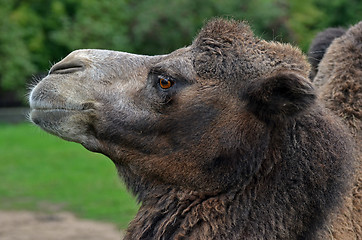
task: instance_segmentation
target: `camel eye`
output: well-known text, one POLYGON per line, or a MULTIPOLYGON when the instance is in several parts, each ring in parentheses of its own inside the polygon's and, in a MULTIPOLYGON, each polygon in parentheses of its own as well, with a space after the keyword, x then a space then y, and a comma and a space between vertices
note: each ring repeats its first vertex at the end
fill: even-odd
POLYGON ((158 77, 159 81, 159 84, 162 89, 167 89, 173 86, 174 85, 174 81, 171 79, 166 77, 160 76, 158 77))

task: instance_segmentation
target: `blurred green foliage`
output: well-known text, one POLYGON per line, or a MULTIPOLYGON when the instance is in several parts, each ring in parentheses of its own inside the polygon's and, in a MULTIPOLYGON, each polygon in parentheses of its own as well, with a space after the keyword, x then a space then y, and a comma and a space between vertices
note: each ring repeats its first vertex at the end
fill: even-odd
POLYGON ((207 19, 217 16, 247 20, 257 35, 269 40, 277 40, 298 45, 305 51, 308 47, 311 40, 317 32, 327 27, 336 26, 348 26, 361 20, 362 12, 362 0, 231 0, 226 1, 210 0, 109 0, 102 1, 91 0, 0 0, 0 16, 2 20, 0 24, 0 91, 16 91, 20 94, 24 94, 26 90, 26 84, 36 73, 45 72, 51 64, 59 60, 73 50, 81 48, 102 48, 146 54, 161 54, 166 53, 189 44, 207 19))

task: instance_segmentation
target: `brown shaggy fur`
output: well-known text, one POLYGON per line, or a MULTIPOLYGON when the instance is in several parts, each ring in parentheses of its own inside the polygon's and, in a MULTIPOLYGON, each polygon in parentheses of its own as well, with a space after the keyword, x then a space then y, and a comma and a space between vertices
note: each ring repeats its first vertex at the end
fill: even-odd
POLYGON ((362 135, 362 21, 360 23, 352 27, 341 37, 336 39, 328 49, 320 65, 320 69, 315 79, 316 85, 319 86, 321 93, 321 97, 326 104, 327 107, 331 109, 347 123, 355 136, 360 138, 362 135))
POLYGON ((74 52, 52 67, 50 74, 34 87, 30 95, 31 120, 45 130, 67 140, 78 142, 90 150, 103 153, 111 158, 128 187, 142 204, 139 211, 127 230, 125 239, 192 239, 203 240, 216 239, 316 239, 318 230, 324 226, 328 217, 338 205, 347 189, 354 166, 353 143, 348 131, 338 119, 316 99, 315 89, 308 78, 309 66, 301 51, 289 45, 261 40, 255 37, 246 23, 216 19, 206 24, 191 46, 180 49, 167 55, 157 56, 144 56, 104 50, 80 50, 74 52))
POLYGON ((320 97, 327 107, 337 114, 349 127, 357 143, 357 152, 359 160, 357 167, 355 180, 353 188, 349 195, 345 199, 345 204, 340 213, 335 215, 330 228, 331 233, 335 239, 362 239, 362 145, 362 50, 362 21, 351 28, 342 36, 334 40, 325 54, 319 66, 319 71, 315 79, 316 83, 319 87, 321 95, 320 97))

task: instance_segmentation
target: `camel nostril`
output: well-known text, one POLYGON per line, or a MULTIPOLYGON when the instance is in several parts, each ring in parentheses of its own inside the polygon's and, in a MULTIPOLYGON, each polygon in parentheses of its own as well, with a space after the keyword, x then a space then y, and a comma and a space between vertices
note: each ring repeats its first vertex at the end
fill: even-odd
POLYGON ((82 62, 78 61, 73 61, 75 62, 60 62, 56 64, 50 69, 49 74, 64 74, 71 73, 82 70, 84 69, 84 65, 82 62))

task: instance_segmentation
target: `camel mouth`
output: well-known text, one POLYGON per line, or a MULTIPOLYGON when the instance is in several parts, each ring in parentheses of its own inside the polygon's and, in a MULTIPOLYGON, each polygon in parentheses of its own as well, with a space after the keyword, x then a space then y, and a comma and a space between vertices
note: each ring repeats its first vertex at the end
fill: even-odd
POLYGON ((63 119, 64 119, 73 115, 80 114, 84 114, 91 113, 95 111, 95 104, 91 102, 88 102, 80 104, 68 104, 64 106, 60 106, 52 105, 48 102, 36 101, 30 101, 30 108, 29 119, 34 123, 38 125, 44 125, 41 123, 47 122, 47 124, 55 124, 63 119))

